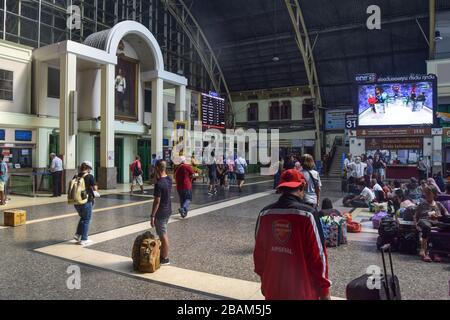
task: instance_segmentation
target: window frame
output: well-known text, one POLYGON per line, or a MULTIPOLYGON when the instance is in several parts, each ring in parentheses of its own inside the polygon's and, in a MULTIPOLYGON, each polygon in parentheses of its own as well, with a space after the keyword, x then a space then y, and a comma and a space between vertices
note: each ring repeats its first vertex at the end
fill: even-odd
POLYGON ((247 121, 259 121, 259 107, 258 103, 249 103, 247 109, 247 121))
POLYGON ((14 101, 14 71, 9 70, 5 69, 0 69, 0 74, 4 74, 3 78, 0 78, 0 81, 7 83, 11 83, 10 84, 11 89, 3 88, 0 87, 0 100, 9 101, 14 101), (10 78, 5 75, 11 75, 11 80, 6 78, 10 78), (7 93, 11 95, 10 98, 6 96, 7 93))
POLYGON ((60 69, 57 68, 52 66, 48 66, 47 75, 47 97, 49 98, 60 99, 60 79, 61 81, 60 73, 60 69), (57 86, 58 84, 57 90, 58 88, 58 94, 54 94, 57 92, 50 92, 52 86, 50 86, 50 70, 55 71, 59 72, 58 73, 57 86))

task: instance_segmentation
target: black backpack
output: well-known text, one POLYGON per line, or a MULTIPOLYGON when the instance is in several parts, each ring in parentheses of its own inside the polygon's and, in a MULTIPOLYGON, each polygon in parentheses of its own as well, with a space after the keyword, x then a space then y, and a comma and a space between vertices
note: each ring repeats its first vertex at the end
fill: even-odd
POLYGON ((399 224, 392 216, 388 215, 381 219, 378 231, 379 235, 383 238, 390 238, 397 237, 399 233, 399 224))
POLYGON ((411 207, 407 207, 403 212, 403 219, 406 221, 414 221, 414 217, 416 213, 416 206, 409 206, 411 207))
POLYGON ((133 176, 136 177, 137 177, 143 174, 142 170, 139 168, 137 163, 135 163, 133 171, 133 176))

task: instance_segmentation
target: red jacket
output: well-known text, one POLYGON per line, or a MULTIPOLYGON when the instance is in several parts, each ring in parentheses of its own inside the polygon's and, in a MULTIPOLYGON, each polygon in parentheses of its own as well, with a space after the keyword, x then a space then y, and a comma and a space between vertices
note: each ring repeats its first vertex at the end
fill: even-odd
POLYGON ((277 203, 264 209, 260 214, 258 221, 256 235, 256 243, 254 251, 254 257, 255 271, 261 278, 263 294, 267 300, 316 300, 329 294, 331 283, 328 278, 328 265, 322 230, 318 223, 318 216, 313 208, 300 202, 295 196, 287 196, 283 195, 277 203))
POLYGON ((368 103, 372 105, 372 104, 376 104, 377 103, 377 99, 375 97, 371 97, 369 98, 368 99, 368 103))

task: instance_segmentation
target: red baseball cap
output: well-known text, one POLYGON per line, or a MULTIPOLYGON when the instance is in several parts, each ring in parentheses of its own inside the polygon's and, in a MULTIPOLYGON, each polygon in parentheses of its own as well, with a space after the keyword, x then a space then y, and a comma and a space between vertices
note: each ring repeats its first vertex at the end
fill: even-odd
POLYGON ((280 178, 280 182, 277 188, 277 189, 280 188, 284 187, 289 188, 297 188, 307 183, 303 174, 297 170, 295 169, 290 169, 283 172, 280 178))

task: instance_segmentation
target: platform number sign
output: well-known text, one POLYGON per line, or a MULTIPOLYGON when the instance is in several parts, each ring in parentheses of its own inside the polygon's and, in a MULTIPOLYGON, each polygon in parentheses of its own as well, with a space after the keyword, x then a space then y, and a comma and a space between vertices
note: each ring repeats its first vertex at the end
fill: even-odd
POLYGON ((349 114, 349 113, 345 115, 345 125, 346 129, 356 129, 357 125, 357 115, 351 114, 349 114))

